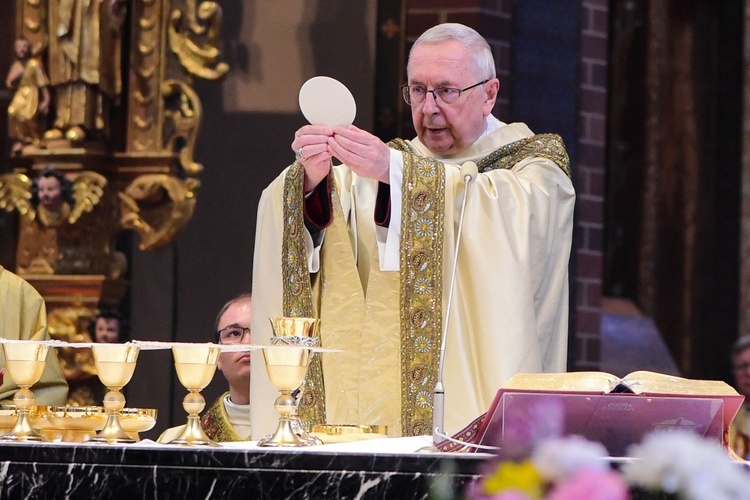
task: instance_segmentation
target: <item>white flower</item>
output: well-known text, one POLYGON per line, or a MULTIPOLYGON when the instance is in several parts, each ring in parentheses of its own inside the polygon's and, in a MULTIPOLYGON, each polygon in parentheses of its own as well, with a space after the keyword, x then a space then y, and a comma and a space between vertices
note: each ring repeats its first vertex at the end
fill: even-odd
POLYGON ((704 439, 694 433, 673 430, 656 432, 647 435, 640 444, 632 446, 627 453, 634 459, 622 467, 622 472, 629 483, 650 489, 678 495, 687 500, 701 500, 707 498, 714 500, 727 500, 750 499, 750 474, 744 470, 742 465, 731 460, 727 451, 717 442, 704 439))
POLYGON ((557 481, 572 477, 582 469, 587 468, 602 470, 610 469, 609 463, 602 458, 608 456, 607 450, 601 443, 589 441, 579 436, 569 436, 564 438, 551 439, 541 442, 536 448, 532 456, 532 460, 542 476, 552 481, 557 481))

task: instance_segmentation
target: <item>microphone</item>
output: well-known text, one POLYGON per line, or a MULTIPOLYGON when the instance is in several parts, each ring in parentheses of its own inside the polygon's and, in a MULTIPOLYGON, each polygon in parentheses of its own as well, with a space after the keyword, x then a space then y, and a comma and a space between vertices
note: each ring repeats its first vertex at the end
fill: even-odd
POLYGON ((456 240, 452 272, 444 326, 442 334, 441 345, 438 366, 437 380, 433 397, 433 445, 437 446, 439 437, 447 437, 444 430, 445 410, 445 393, 443 383, 443 376, 446 342, 455 286, 457 263, 461 240, 462 229, 466 205, 469 193, 468 187, 471 181, 475 180, 478 174, 478 168, 475 162, 468 161, 461 166, 460 170, 464 183, 464 197, 462 203, 459 220, 458 232, 456 240))

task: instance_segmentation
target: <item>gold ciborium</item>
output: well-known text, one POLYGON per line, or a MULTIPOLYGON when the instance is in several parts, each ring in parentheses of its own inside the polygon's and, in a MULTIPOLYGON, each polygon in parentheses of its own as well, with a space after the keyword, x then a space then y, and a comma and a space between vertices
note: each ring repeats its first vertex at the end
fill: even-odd
POLYGON ((292 393, 302 385, 310 363, 314 354, 312 349, 317 346, 318 336, 319 320, 314 318, 294 317, 276 317, 270 319, 275 336, 271 338, 272 347, 264 347, 263 352, 267 372, 272 384, 282 393, 275 401, 275 409, 281 415, 277 429, 273 434, 265 437, 258 442, 258 446, 277 447, 288 447, 318 445, 323 444, 320 439, 307 433, 298 416, 298 403, 292 393))
POLYGON ((29 414, 30 410, 35 404, 35 398, 33 393, 30 389, 41 377, 45 367, 46 358, 49 346, 44 343, 30 341, 26 342, 11 342, 3 343, 3 350, 5 357, 7 374, 19 387, 13 399, 18 414, 16 422, 11 431, 1 436, 0 439, 4 441, 47 441, 36 428, 32 427, 29 414))
POLYGON ((214 441, 207 437, 200 424, 199 414, 205 407, 205 399, 200 393, 211 381, 215 373, 219 356, 221 352, 221 347, 210 344, 186 344, 172 347, 176 372, 181 383, 189 392, 183 400, 183 408, 188 413, 187 422, 183 431, 168 444, 193 445, 217 445, 214 441))
POLYGON ((120 414, 125 405, 125 398, 121 391, 124 386, 129 382, 133 375, 140 350, 139 346, 130 343, 120 344, 94 343, 92 347, 97 374, 101 382, 107 387, 108 391, 103 400, 103 405, 107 412, 107 420, 101 431, 88 442, 113 444, 120 443, 133 443, 136 441, 126 433, 120 422, 120 414))
POLYGON ((57 428, 63 430, 62 442, 76 442, 80 443, 93 439, 98 431, 102 430, 107 420, 107 412, 105 408, 98 406, 69 406, 54 406, 50 408, 48 418, 53 425, 57 428))

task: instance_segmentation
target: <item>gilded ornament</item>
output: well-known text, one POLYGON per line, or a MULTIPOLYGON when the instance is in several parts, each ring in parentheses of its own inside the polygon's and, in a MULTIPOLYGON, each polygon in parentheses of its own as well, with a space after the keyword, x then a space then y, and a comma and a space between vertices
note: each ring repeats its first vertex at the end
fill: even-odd
POLYGON ((170 102, 176 96, 176 106, 166 106, 165 111, 166 120, 164 124, 166 141, 165 149, 169 151, 179 151, 180 163, 187 176, 196 176, 202 172, 203 166, 199 163, 194 161, 193 156, 202 114, 202 108, 200 100, 194 90, 184 82, 178 80, 170 79, 162 84, 163 99, 170 102))
POLYGON ((141 237, 140 250, 153 250, 162 248, 168 245, 191 218, 195 207, 195 193, 200 185, 199 181, 190 178, 183 180, 163 174, 145 174, 134 179, 123 192, 119 193, 121 214, 121 223, 123 227, 135 230, 141 237))
POLYGON ((204 79, 213 80, 220 78, 228 71, 229 67, 225 62, 216 62, 220 55, 219 49, 212 44, 213 38, 218 32, 218 28, 213 28, 214 24, 219 25, 221 9, 216 5, 211 9, 207 9, 208 14, 206 19, 209 25, 209 35, 204 46, 200 46, 190 39, 189 33, 182 33, 182 12, 175 10, 170 14, 170 22, 168 28, 168 36, 170 48, 177 57, 183 67, 188 73, 204 79))

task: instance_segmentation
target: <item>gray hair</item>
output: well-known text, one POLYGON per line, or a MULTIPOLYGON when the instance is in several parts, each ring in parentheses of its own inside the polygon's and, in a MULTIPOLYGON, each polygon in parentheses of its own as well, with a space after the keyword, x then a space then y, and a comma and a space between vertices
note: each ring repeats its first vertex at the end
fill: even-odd
POLYGON ((737 340, 734 344, 732 348, 732 354, 735 355, 739 354, 749 348, 750 348, 750 335, 744 335, 737 340))
POLYGON ((422 44, 445 42, 454 40, 459 42, 469 53, 479 73, 480 78, 490 79, 496 77, 496 71, 494 59, 491 48, 485 39, 478 32, 471 28, 462 24, 456 23, 444 23, 435 26, 427 30, 416 40, 411 49, 410 54, 414 51, 414 48, 422 44))

